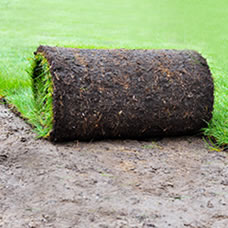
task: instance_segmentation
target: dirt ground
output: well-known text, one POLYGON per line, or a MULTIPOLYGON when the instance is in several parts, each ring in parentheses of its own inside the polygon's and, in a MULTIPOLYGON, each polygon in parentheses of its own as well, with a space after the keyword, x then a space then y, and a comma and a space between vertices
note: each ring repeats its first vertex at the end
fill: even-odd
POLYGON ((224 152, 208 151, 207 146, 201 138, 194 137, 165 138, 160 140, 140 141, 125 140, 121 141, 104 141, 87 143, 75 142, 55 145, 43 140, 36 140, 31 128, 2 105, 0 105, 0 228, 72 228, 76 227, 89 228, 97 227, 102 228, 136 228, 140 227, 147 228, 155 227, 162 228, 170 227, 209 228, 228 228, 228 155, 224 152))

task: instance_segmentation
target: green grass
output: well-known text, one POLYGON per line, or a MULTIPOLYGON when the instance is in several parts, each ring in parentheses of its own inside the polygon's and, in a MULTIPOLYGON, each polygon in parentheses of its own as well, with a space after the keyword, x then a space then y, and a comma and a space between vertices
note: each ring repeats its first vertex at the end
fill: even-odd
POLYGON ((32 94, 31 71, 31 61, 34 52, 39 44, 72 47, 95 48, 103 47, 108 48, 161 48, 194 49, 198 51, 207 59, 214 77, 215 87, 215 101, 213 118, 205 132, 209 136, 216 139, 219 145, 228 144, 228 37, 228 2, 224 0, 159 0, 77 0, 67 0, 63 1, 57 0, 41 0, 37 1, 25 0, 1 0, 0 9, 0 94, 6 97, 9 103, 13 104, 30 123, 34 125, 39 135, 45 135, 37 113, 37 108, 32 94))
POLYGON ((53 114, 52 103, 53 99, 52 98, 53 90, 52 77, 50 72, 50 68, 49 64, 44 56, 40 54, 37 54, 34 58, 34 63, 33 61, 31 76, 33 79, 32 89, 33 89, 34 98, 36 102, 35 104, 37 120, 37 126, 36 130, 39 137, 44 137, 44 138, 48 137, 51 131, 53 124, 53 114))

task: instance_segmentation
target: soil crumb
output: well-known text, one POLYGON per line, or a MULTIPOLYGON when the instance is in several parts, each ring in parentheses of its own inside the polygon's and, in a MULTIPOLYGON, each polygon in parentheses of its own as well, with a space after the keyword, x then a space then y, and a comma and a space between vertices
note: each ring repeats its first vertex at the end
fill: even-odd
POLYGON ((89 143, 81 142, 75 142, 60 144, 53 144, 44 140, 37 140, 31 128, 22 120, 9 111, 4 105, 0 105, 0 228, 72 228, 76 227, 83 228, 149 228, 153 227, 160 228, 172 227, 207 228, 228 228, 228 157, 226 153, 208 150, 207 146, 200 137, 187 137, 152 139, 147 141, 125 140, 109 140, 89 143))

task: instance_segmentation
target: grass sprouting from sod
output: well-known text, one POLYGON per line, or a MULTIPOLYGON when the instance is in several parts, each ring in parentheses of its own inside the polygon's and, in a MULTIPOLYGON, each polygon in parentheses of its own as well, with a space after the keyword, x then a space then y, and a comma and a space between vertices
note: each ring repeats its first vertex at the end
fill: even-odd
POLYGON ((34 57, 33 70, 32 69, 33 87, 33 91, 34 95, 37 120, 39 123, 41 129, 38 130, 37 133, 39 137, 48 137, 52 128, 53 120, 52 98, 53 92, 52 76, 51 76, 49 64, 46 59, 42 54, 39 54, 34 57))
POLYGON ((212 140, 217 142, 218 145, 224 145, 227 149, 228 143, 228 74, 225 75, 221 73, 218 78, 214 80, 215 86, 215 98, 216 98, 214 106, 213 118, 210 122, 208 126, 208 128, 204 129, 204 134, 212 138, 212 140))
POLYGON ((91 0, 68 0, 64 1, 44 0, 37 1, 25 0, 2 0, 0 6, 0 96, 4 96, 7 101, 18 110, 27 121, 32 124, 40 136, 46 135, 48 130, 44 128, 37 111, 37 107, 33 95, 30 66, 33 53, 40 44, 44 45, 89 48, 158 48, 195 49, 207 59, 213 74, 215 86, 215 100, 213 118, 210 122, 208 128, 204 130, 205 135, 215 139, 219 145, 228 145, 228 40, 227 36, 228 32, 228 0, 211 1, 207 0, 194 0, 190 1, 176 0, 101 0, 97 1, 91 0))

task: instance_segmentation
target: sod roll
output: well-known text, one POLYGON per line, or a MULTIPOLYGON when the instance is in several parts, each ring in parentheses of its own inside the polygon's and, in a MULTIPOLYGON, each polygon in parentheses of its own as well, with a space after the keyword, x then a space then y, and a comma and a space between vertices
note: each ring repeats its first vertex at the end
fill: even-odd
POLYGON ((35 61, 33 73, 33 88, 38 107, 42 108, 41 118, 43 122, 43 127, 47 129, 45 137, 53 141, 78 140, 86 140, 110 138, 122 138, 141 139, 155 136, 182 135, 196 133, 202 128, 207 126, 207 122, 211 119, 213 106, 213 80, 206 60, 197 52, 189 50, 135 50, 115 49, 111 50, 101 49, 78 49, 44 46, 40 46, 35 53, 35 61))

